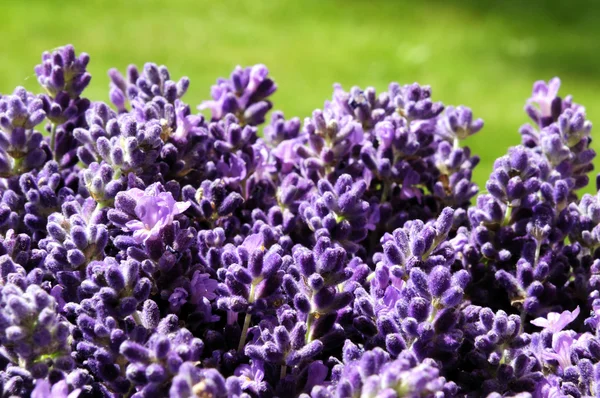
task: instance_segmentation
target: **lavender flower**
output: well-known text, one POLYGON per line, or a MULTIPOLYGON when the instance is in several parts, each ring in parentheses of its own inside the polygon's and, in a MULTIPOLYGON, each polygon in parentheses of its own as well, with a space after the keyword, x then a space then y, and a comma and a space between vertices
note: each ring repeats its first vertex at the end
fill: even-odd
POLYGON ((133 239, 140 243, 150 238, 156 238, 160 232, 160 229, 173 222, 174 216, 182 213, 191 205, 188 203, 176 202, 170 192, 162 192, 155 195, 147 195, 144 191, 134 188, 128 191, 128 195, 136 202, 135 209, 135 214, 139 219, 126 222, 126 227, 133 232, 133 239))
POLYGON ((178 374, 175 378, 169 392, 170 398, 190 398, 199 396, 203 396, 219 398, 232 397, 232 398, 243 397, 241 390, 241 384, 234 375, 226 379, 215 369, 201 369, 194 367, 194 363, 186 362, 181 366, 178 374))
POLYGON ((579 241, 583 246, 588 248, 593 251, 600 243, 600 229, 598 226, 600 223, 600 207, 599 196, 597 195, 584 194, 579 203, 571 205, 571 209, 575 214, 576 216, 574 228, 570 236, 575 241, 579 241))
POLYGON ((110 217, 114 220, 119 220, 124 227, 133 232, 132 237, 136 243, 141 243, 145 242, 149 239, 157 239, 163 229, 173 223, 174 217, 182 213, 189 208, 190 204, 182 202, 176 202, 171 192, 164 192, 159 185, 153 185, 144 190, 133 188, 121 194, 119 200, 124 211, 115 210, 110 217))
POLYGON ((282 112, 274 112, 271 117, 271 121, 269 125, 265 126, 264 137, 270 145, 275 146, 285 141, 297 138, 300 132, 301 123, 299 118, 293 118, 286 121, 282 112))
POLYGON ((35 66, 35 72, 41 85, 53 98, 61 91, 67 92, 71 98, 76 98, 80 96, 83 90, 87 87, 91 80, 91 74, 86 69, 90 59, 88 54, 82 52, 77 58, 73 45, 69 45, 59 48, 52 52, 44 52, 42 55, 42 64, 35 66))
POLYGON ((42 378, 46 377, 50 368, 69 372, 73 366, 68 339, 70 334, 71 325, 57 312, 56 300, 36 284, 32 284, 23 289, 11 283, 2 286, 0 294, 1 324, 0 340, 5 350, 9 362, 13 361, 32 373, 33 377, 42 378))
POLYGON ((300 205, 299 211, 308 227, 314 231, 317 236, 325 234, 353 251, 357 250, 356 244, 365 238, 369 227, 367 223, 369 207, 368 203, 360 199, 366 190, 366 185, 363 180, 353 183, 352 176, 344 174, 338 178, 334 187, 324 179, 318 183, 319 195, 312 196, 310 203, 306 202, 300 205))
POLYGON ((157 97, 161 97, 172 104, 186 93, 190 82, 187 77, 183 77, 177 82, 170 79, 170 75, 166 66, 159 66, 153 63, 146 63, 141 73, 135 65, 129 65, 127 72, 127 80, 114 68, 109 70, 108 75, 111 80, 110 87, 110 98, 113 103, 121 113, 126 112, 126 101, 146 103, 151 101, 157 97))
POLYGON ((439 134, 451 141, 458 140, 462 140, 480 131, 483 126, 483 120, 479 119, 473 120, 472 112, 469 108, 462 106, 457 107, 448 107, 445 109, 444 116, 438 123, 439 129, 439 134))
POLYGON ((63 212, 50 214, 47 225, 48 237, 40 242, 40 247, 47 251, 49 255, 46 267, 52 272, 57 272, 84 268, 91 259, 102 259, 104 249, 108 243, 109 237, 106 226, 99 222, 103 216, 96 211, 96 203, 90 199, 81 202, 74 200, 63 203, 63 212))
POLYGON ((428 86, 420 86, 417 82, 410 85, 402 86, 392 83, 389 88, 390 97, 393 105, 396 107, 398 113, 409 119, 429 119, 434 117, 443 111, 444 107, 439 101, 435 103, 431 101, 431 88, 428 86))
POLYGON ((186 363, 192 363, 200 359, 203 348, 203 344, 201 340, 193 337, 187 329, 181 329, 176 331, 168 330, 169 334, 159 331, 152 335, 144 346, 130 341, 124 341, 119 348, 120 352, 129 362, 126 372, 128 378, 137 388, 140 394, 151 393, 165 393, 164 386, 168 385, 171 379, 177 375, 181 366, 186 363))
POLYGON ((77 398, 82 390, 76 389, 70 392, 69 391, 69 386, 65 380, 60 381, 52 385, 44 379, 40 379, 36 381, 36 385, 34 389, 31 394, 31 398, 47 398, 51 397, 64 398, 77 398))
POLYGON ((349 116, 340 116, 328 110, 323 111, 317 110, 313 112, 312 118, 305 119, 304 133, 308 139, 308 145, 297 146, 295 150, 298 156, 303 159, 302 166, 305 176, 314 180, 327 175, 333 170, 335 165, 345 160, 354 146, 362 142, 364 138, 364 133, 361 125, 356 122, 349 116))
POLYGON ((516 315, 507 315, 502 309, 495 314, 488 308, 467 307, 464 312, 468 320, 467 337, 474 344, 468 360, 475 369, 472 376, 475 380, 484 380, 482 389, 486 393, 496 392, 507 393, 515 393, 534 390, 536 386, 543 378, 538 358, 526 349, 532 338, 529 334, 522 333, 522 326, 520 318, 516 315))
POLYGON ((242 382, 241 388, 245 391, 249 391, 257 395, 267 391, 267 385, 264 380, 264 375, 263 362, 254 360, 250 365, 241 365, 236 369, 235 374, 242 382))
POLYGON ((211 92, 212 100, 203 102, 199 107, 200 110, 205 109, 211 110, 213 120, 218 120, 223 118, 227 114, 234 114, 244 124, 255 125, 264 123, 266 113, 270 110, 272 106, 271 102, 265 99, 275 92, 277 87, 273 80, 268 77, 268 70, 264 65, 259 64, 251 67, 244 68, 237 66, 230 76, 230 79, 218 79, 217 84, 212 87, 211 92))
POLYGON ((526 110, 532 119, 537 122, 540 126, 544 127, 544 124, 549 124, 548 121, 554 119, 558 116, 557 113, 560 112, 561 103, 560 99, 557 95, 561 83, 560 79, 555 77, 548 82, 540 81, 535 82, 533 88, 532 96, 527 102, 526 110), (533 106, 533 104, 537 105, 537 108, 533 106))
POLYGON ((378 97, 375 90, 372 86, 362 90, 356 86, 352 87, 350 92, 345 92, 339 84, 335 84, 333 98, 331 102, 326 102, 325 107, 332 109, 337 115, 349 115, 356 119, 362 125, 365 130, 369 130, 372 128, 386 116, 392 113, 394 109, 391 105, 390 96, 388 92, 383 92, 378 97))
POLYGON ((391 83, 386 91, 334 85, 332 98, 303 121, 274 110, 269 124, 265 122, 277 86, 263 64, 235 69, 229 79, 219 79, 199 109, 211 111, 210 122, 182 100, 190 79, 172 80, 168 68, 147 62, 141 70, 130 65, 125 76, 111 68, 109 96, 114 107, 82 97, 90 81, 87 55, 67 46, 45 53, 35 72, 45 93, 36 95, 21 88, 0 98, 0 396, 50 396, 260 398, 298 396, 303 398, 364 397, 583 397, 600 395, 600 193, 579 195, 593 169, 592 128, 584 107, 558 94, 560 81, 536 82, 525 109, 533 123, 521 127, 522 141, 497 160, 482 194, 471 178, 480 158, 463 142, 484 127, 467 106, 446 106, 432 100, 430 86, 391 83), (43 121, 48 140, 37 130, 43 121))
POLYGON ((555 312, 549 312, 546 318, 538 318, 530 322, 534 325, 543 328, 553 333, 557 333, 564 329, 568 324, 572 322, 576 319, 580 312, 579 306, 573 311, 565 311, 560 314, 555 312))
POLYGON ((12 95, 0 97, 0 174, 5 177, 22 173, 41 166, 45 162, 47 155, 43 148, 42 142, 43 138, 41 134, 33 129, 43 121, 46 115, 42 108, 43 104, 41 100, 21 87, 17 87, 12 95))
MULTIPOLYGON (((332 391, 337 396, 405 397, 433 396, 450 397, 456 393, 457 387, 454 383, 450 382, 439 376, 439 371, 436 362, 428 359, 419 364, 417 359, 409 355, 391 362, 385 357, 385 352, 379 348, 374 350, 361 353, 359 358, 354 359, 350 356, 342 368, 339 378, 336 382, 337 388, 332 391)), ((312 396, 317 396, 319 389, 314 387, 312 396)), ((344 349, 350 348, 347 342, 344 349)))
POLYGON ((217 280, 211 279, 209 274, 203 273, 195 272, 191 281, 192 289, 192 293, 191 302, 198 302, 205 298, 209 300, 214 300, 216 297, 215 291, 217 288, 217 280))
POLYGON ((211 223, 219 224, 220 220, 226 218, 236 211, 241 206, 244 201, 241 195, 237 192, 230 192, 222 180, 211 181, 207 179, 201 183, 199 188, 196 191, 190 184, 182 188, 182 196, 190 206, 190 211, 200 220, 204 220, 211 223))
POLYGON ((306 320, 306 342, 309 343, 315 339, 322 337, 328 332, 336 332, 332 327, 336 320, 336 312, 351 302, 351 292, 339 291, 336 286, 350 278, 351 272, 346 266, 346 251, 340 247, 336 247, 329 238, 320 237, 312 250, 301 246, 294 247, 294 266, 290 268, 288 273, 284 278, 284 288, 289 297, 293 297, 294 305, 298 311, 303 314, 306 320))

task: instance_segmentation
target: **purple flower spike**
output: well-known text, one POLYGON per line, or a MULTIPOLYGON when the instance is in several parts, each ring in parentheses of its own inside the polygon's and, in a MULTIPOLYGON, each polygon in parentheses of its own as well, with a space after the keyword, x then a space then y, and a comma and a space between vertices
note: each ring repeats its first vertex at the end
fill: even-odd
POLYGON ((372 87, 334 85, 332 97, 305 119, 275 111, 262 129, 277 87, 265 66, 236 67, 228 78, 218 80, 200 109, 211 113, 209 122, 182 100, 191 83, 186 77, 174 81, 165 65, 130 66, 125 75, 110 69, 109 105, 81 97, 90 80, 87 54, 76 55, 72 45, 45 52, 35 72, 45 92, 39 95, 18 87, 12 94, 0 95, 0 396, 74 398, 78 396, 203 398, 336 397, 407 398, 506 397, 600 397, 600 193, 580 195, 594 166, 592 125, 583 106, 558 93, 560 81, 536 82, 525 109, 533 122, 521 128, 522 141, 496 160, 481 195, 472 174, 481 159, 463 144, 484 126, 468 107, 434 103, 429 85, 392 83, 380 94, 372 87))
POLYGON ((363 90, 356 86, 352 87, 350 92, 345 92, 340 84, 334 84, 334 90, 333 97, 331 102, 326 102, 325 107, 331 110, 340 116, 351 116, 366 129, 372 129, 377 123, 381 121, 387 116, 393 113, 395 110, 390 100, 390 96, 388 92, 384 92, 378 95, 373 87, 369 87, 363 90))
POLYGON ((473 120, 472 110, 464 106, 452 107, 450 106, 446 108, 443 116, 438 124, 439 132, 442 136, 446 137, 452 140, 454 139, 463 140, 472 135, 480 131, 483 127, 483 120, 479 119, 473 120))
POLYGON ((552 333, 557 333, 564 329, 567 325, 574 321, 578 317, 580 310, 578 305, 574 311, 564 311, 561 313, 551 312, 545 317, 547 318, 541 317, 533 320, 530 322, 534 325, 545 329, 552 333))
POLYGON ((557 95, 561 83, 559 78, 555 77, 547 83, 544 81, 538 81, 534 83, 532 94, 531 98, 527 100, 527 105, 526 109, 534 121, 538 122, 543 128, 549 119, 550 121, 557 116, 557 104, 559 113, 560 111, 560 99, 557 95), (538 105, 536 109, 532 105, 532 104, 538 105))
POLYGON ((356 243, 361 241, 366 237, 369 227, 368 222, 369 204, 361 199, 367 187, 364 180, 353 181, 350 175, 344 174, 338 178, 334 187, 325 180, 321 180, 318 185, 319 195, 315 194, 310 202, 305 202, 300 205, 299 211, 308 227, 316 233, 323 232, 353 252, 359 249, 356 243))
POLYGON ((237 66, 231 75, 230 79, 218 79, 216 85, 212 86, 211 93, 213 100, 205 101, 197 108, 201 110, 210 109, 213 121, 222 119, 225 115, 230 113, 235 115, 243 124, 254 125, 262 124, 265 120, 266 113, 272 108, 272 104, 267 98, 275 92, 277 87, 273 80, 268 77, 268 71, 265 65, 260 64, 244 68, 237 66))
POLYGON ((153 63, 146 63, 141 73, 135 65, 130 65, 128 68, 127 78, 123 77, 119 71, 113 68, 109 70, 108 74, 111 81, 110 86, 110 99, 121 114, 127 112, 126 105, 126 100, 129 100, 136 107, 141 110, 145 104, 152 104, 157 105, 162 102, 167 102, 171 105, 186 93, 190 83, 189 79, 185 76, 176 82, 171 79, 167 67, 163 65, 159 66, 153 63))
POLYGON ((68 45, 59 48, 52 52, 44 52, 42 56, 42 64, 35 66, 35 72, 40 84, 52 97, 56 97, 61 91, 67 92, 71 98, 76 98, 80 96, 83 90, 87 87, 91 80, 91 74, 86 71, 90 58, 88 54, 82 52, 77 58, 73 45, 68 45))
POLYGON ((397 108, 397 112, 404 117, 410 120, 423 119, 430 119, 435 117, 443 111, 444 107, 441 102, 431 102, 431 90, 430 86, 422 86, 417 83, 401 86, 394 84, 391 85, 389 90, 392 103, 397 108))
POLYGON ((0 291, 0 306, 2 323, 0 327, 0 341, 8 355, 17 359, 23 370, 33 372, 37 378, 45 378, 48 373, 48 367, 40 367, 39 363, 47 355, 53 355, 57 361, 57 366, 63 370, 70 370, 72 366, 69 338, 71 325, 62 315, 57 312, 57 302, 37 284, 32 283, 27 287, 24 278, 19 281, 15 274, 11 279, 21 285, 23 289, 17 285, 12 283, 5 284, 0 291))
POLYGON ((39 98, 28 92, 22 87, 17 87, 11 95, 0 97, 0 177, 7 177, 13 175, 18 175, 43 165, 47 159, 48 154, 44 149, 45 145, 42 134, 33 129, 45 120, 46 114, 43 108, 43 102, 39 98))

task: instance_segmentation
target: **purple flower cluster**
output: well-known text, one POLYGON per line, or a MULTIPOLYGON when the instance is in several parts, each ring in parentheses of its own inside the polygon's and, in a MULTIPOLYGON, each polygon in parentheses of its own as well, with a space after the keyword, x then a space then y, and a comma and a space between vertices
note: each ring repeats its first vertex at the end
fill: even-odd
POLYGON ((269 100, 277 88, 264 65, 236 68, 228 79, 219 79, 198 109, 208 114, 195 113, 183 98, 190 85, 188 77, 173 81, 165 65, 129 66, 125 77, 115 69, 109 71, 111 105, 86 99, 89 57, 67 46, 45 53, 35 71, 43 93, 36 95, 20 87, 0 98, 0 396, 64 397, 339 398, 462 397, 600 397, 600 194, 579 196, 577 191, 587 185, 592 168, 591 125, 582 106, 558 95, 560 81, 536 82, 525 109, 532 121, 521 128, 522 142, 497 159, 483 193, 471 178, 479 160, 463 142, 484 127, 466 106, 446 107, 433 100, 430 86, 391 84, 385 92, 335 85, 332 99, 304 120, 287 118, 269 100))

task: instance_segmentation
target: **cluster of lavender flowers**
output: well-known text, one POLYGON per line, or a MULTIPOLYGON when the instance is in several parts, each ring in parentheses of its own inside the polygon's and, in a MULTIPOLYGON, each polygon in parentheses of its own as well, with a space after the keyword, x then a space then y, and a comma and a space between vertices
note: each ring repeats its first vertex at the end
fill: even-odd
POLYGON ((591 125, 582 106, 558 95, 560 81, 536 82, 525 109, 533 123, 521 127, 522 142, 498 159, 482 193, 471 177, 479 160, 463 142, 484 127, 467 106, 447 107, 432 100, 429 86, 391 84, 386 92, 335 85, 333 97, 303 122, 272 110, 270 98, 277 88, 264 65, 237 67, 227 79, 219 79, 196 113, 183 99, 190 82, 186 77, 174 81, 164 65, 130 66, 125 75, 110 69, 110 105, 83 97, 90 80, 87 55, 67 46, 43 54, 42 63, 34 68, 43 94, 33 94, 20 87, 0 98, 0 397, 69 397, 330 398, 457 397, 600 397, 600 194, 578 196, 592 170, 591 125))

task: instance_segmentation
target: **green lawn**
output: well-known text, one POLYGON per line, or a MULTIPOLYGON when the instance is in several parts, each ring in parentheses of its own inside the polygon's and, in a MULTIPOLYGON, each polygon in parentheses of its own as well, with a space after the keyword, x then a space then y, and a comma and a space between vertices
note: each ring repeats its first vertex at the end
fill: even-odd
POLYGON ((390 82, 431 84, 435 98, 447 104, 466 104, 487 123, 485 129, 469 142, 475 153, 481 154, 482 162, 476 172, 477 182, 484 183, 495 158, 505 153, 507 147, 519 143, 518 127, 526 121, 523 105, 535 80, 560 76, 563 81, 563 94, 572 92, 576 101, 586 105, 590 120, 600 120, 600 17, 600 2, 510 0, 430 1, 339 0, 169 1, 138 0, 110 1, 59 1, 3 0, 0 5, 0 92, 10 92, 16 84, 38 91, 33 70, 43 50, 69 43, 91 55, 92 84, 87 94, 93 99, 107 99, 108 80, 106 72, 111 66, 124 70, 128 63, 142 64, 151 61, 167 65, 174 77, 188 75, 193 83, 186 98, 193 105, 208 97, 210 86, 217 77, 228 74, 236 64, 266 63, 280 87, 274 99, 275 107, 284 110, 287 116, 306 116, 330 97, 332 84, 372 86, 382 90, 390 82))

